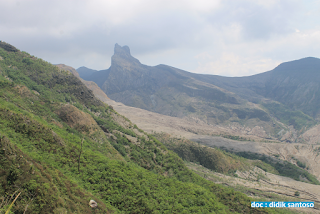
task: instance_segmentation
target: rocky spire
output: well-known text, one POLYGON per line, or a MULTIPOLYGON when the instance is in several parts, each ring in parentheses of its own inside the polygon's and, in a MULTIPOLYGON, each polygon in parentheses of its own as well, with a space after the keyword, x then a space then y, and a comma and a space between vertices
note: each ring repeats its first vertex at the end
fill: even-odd
POLYGON ((124 46, 122 47, 116 43, 115 46, 114 50, 114 54, 112 57, 111 61, 111 65, 129 64, 142 64, 137 59, 131 56, 129 47, 128 46, 124 46))

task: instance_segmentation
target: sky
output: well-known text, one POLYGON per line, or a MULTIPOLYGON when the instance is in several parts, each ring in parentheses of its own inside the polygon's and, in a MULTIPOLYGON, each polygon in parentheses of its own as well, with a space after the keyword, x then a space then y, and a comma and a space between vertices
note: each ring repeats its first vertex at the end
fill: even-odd
POLYGON ((0 0, 0 40, 10 43, 19 49, 54 64, 62 63, 77 68, 84 66, 97 70, 107 69, 110 65, 115 43, 129 46, 132 56, 139 59, 141 63, 152 66, 164 64, 195 73, 212 74, 226 76, 247 76, 271 70, 282 62, 290 61, 310 56, 320 58, 320 0, 196 0, 75 0, 0 0))

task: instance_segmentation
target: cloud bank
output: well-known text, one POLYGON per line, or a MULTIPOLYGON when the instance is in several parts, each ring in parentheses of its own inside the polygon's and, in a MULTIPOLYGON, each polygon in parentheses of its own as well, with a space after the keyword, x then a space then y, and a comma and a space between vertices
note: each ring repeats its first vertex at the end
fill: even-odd
POLYGON ((115 43, 129 46, 132 54, 143 63, 149 65, 166 64, 192 72, 222 75, 227 76, 246 76, 270 70, 282 62, 310 56, 320 57, 320 1, 274 0, 265 1, 261 0, 200 0, 196 1, 186 0, 178 0, 174 1, 162 0, 149 1, 145 0, 102 0, 90 1, 86 0, 50 1, 33 0, 15 1, 0 0, 0 39, 12 44, 20 49, 42 58, 52 63, 63 63, 77 68, 83 66, 99 70, 108 68, 115 43))

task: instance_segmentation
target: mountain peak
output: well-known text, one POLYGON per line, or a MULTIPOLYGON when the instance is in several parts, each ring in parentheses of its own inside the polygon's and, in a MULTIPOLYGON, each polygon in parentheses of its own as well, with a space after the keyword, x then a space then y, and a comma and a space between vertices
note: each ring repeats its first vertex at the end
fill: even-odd
POLYGON ((130 52, 130 48, 127 46, 126 45, 122 47, 116 43, 115 46, 114 50, 114 54, 122 54, 129 55, 131 56, 130 52))
POLYGON ((111 65, 119 64, 118 65, 125 63, 126 65, 127 63, 134 64, 140 64, 139 60, 131 56, 130 52, 130 48, 127 46, 126 45, 121 47, 121 46, 116 43, 115 46, 114 50, 114 54, 112 57, 111 65))
POLYGON ((273 70, 284 70, 288 72, 290 72, 295 71, 299 73, 304 73, 307 69, 310 73, 311 72, 319 73, 320 64, 320 60, 319 58, 311 57, 308 57, 304 58, 292 61, 282 63, 273 70))

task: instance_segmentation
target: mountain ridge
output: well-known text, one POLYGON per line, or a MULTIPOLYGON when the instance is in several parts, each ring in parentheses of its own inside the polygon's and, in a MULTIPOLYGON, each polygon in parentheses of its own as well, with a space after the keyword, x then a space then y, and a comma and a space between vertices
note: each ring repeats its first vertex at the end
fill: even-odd
MULTIPOLYGON (((98 71, 85 79, 96 82, 99 86, 111 99, 129 106, 136 107, 162 114, 181 118, 188 117, 195 117, 209 124, 221 124, 227 126, 233 123, 237 123, 252 128, 256 126, 262 126, 266 133, 265 137, 283 139, 283 136, 276 135, 283 129, 289 130, 291 124, 299 133, 302 128, 307 128, 315 123, 317 112, 316 106, 318 102, 317 98, 314 99, 312 107, 306 105, 300 106, 298 104, 294 105, 288 101, 305 102, 307 101, 292 98, 295 94, 291 96, 284 94, 290 87, 282 88, 282 94, 277 95, 277 88, 284 80, 282 75, 277 86, 271 85, 275 78, 273 73, 280 73, 276 70, 288 70, 288 67, 297 67, 289 62, 279 66, 271 71, 247 77, 225 77, 214 75, 207 75, 195 74, 166 65, 149 66, 141 64, 139 60, 131 56, 129 46, 122 47, 116 44, 114 54, 111 58, 112 62, 109 69, 98 71), (289 120, 278 115, 280 108, 282 113, 282 111, 288 110, 294 119, 289 120), (308 117, 306 114, 314 118, 308 117), (271 92, 266 93, 267 90, 271 92)), ((310 63, 304 61, 317 61, 317 58, 305 58, 302 62, 309 65, 310 63)), ((298 90, 298 94, 303 93, 298 90)), ((298 64, 302 61, 297 60, 298 64)))
POLYGON ((319 111, 316 109, 311 109, 305 104, 311 101, 313 106, 317 106, 320 102, 318 98, 320 96, 315 96, 319 88, 317 84, 320 80, 320 59, 313 57, 307 57, 301 59, 282 63, 272 70, 251 76, 241 77, 225 77, 213 75, 196 75, 201 80, 213 84, 231 91, 248 100, 255 103, 259 103, 265 98, 277 101, 289 107, 293 110, 300 110, 314 118, 318 118, 319 111), (290 93, 290 90, 294 92, 289 97, 286 93, 290 93))
POLYGON ((95 70, 88 68, 84 66, 83 66, 81 67, 80 67, 77 69, 76 70, 80 76, 84 77, 84 76, 86 77, 91 75, 95 72, 97 72, 97 70, 95 70))

